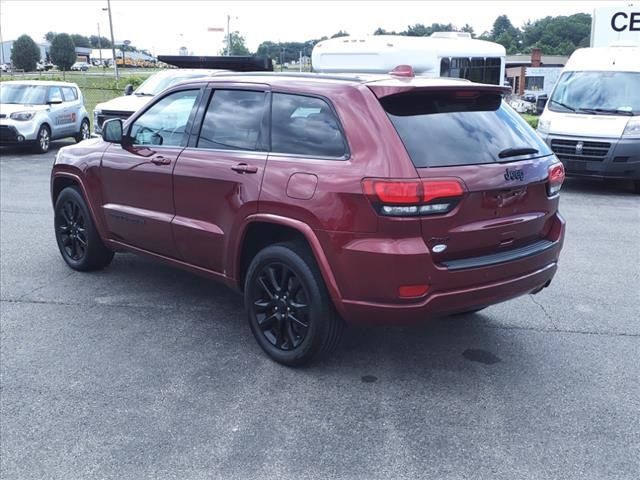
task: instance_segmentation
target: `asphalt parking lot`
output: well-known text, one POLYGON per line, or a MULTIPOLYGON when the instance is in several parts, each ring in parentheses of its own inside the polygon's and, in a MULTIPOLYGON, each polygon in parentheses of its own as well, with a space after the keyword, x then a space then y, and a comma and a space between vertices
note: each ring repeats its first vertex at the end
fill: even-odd
POLYGON ((133 255, 117 255, 109 269, 85 275, 68 269, 55 248, 48 180, 56 148, 41 157, 4 148, 0 150, 1 324, 1 451, 0 476, 4 479, 211 479, 332 479, 639 479, 640 468, 640 199, 627 184, 567 180, 560 205, 569 226, 558 275, 546 291, 489 308, 482 313, 411 328, 385 327, 350 329, 338 353, 305 369, 292 370, 273 363, 260 351, 246 324, 240 296, 215 283, 133 255))

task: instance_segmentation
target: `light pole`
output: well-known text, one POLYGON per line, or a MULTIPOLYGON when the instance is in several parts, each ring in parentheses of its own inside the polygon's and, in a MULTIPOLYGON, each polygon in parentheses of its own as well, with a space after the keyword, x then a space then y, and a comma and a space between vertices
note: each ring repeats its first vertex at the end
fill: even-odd
POLYGON ((112 53, 114 65, 115 72, 115 76, 116 82, 119 78, 118 73, 118 69, 116 56, 115 49, 115 44, 113 30, 112 17, 110 5, 110 0, 107 0, 107 8, 101 9, 108 12, 110 31, 112 47, 112 53))
POLYGON ((98 39, 98 45, 100 61, 100 65, 103 69, 103 74, 104 72, 104 67, 102 55, 101 35, 100 28, 100 23, 98 22, 97 21, 98 39))
MULTIPOLYGON (((228 13, 227 18, 227 47, 226 56, 230 56, 231 48, 231 40, 230 25, 230 21, 231 17, 228 13)), ((239 18, 237 16, 232 18, 235 20, 239 18)))

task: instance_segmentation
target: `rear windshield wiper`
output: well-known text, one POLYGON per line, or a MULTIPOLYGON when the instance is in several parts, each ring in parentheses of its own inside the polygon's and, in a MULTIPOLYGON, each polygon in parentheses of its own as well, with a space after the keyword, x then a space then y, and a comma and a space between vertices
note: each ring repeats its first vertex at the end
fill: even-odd
POLYGON ((561 106, 571 111, 575 112, 576 110, 575 108, 563 103, 553 99, 551 99, 550 102, 561 106))
POLYGON ((629 116, 633 116, 635 114, 631 111, 627 110, 614 109, 592 108, 579 108, 578 111, 581 112, 599 114, 597 113, 614 114, 625 115, 629 116))
POLYGON ((537 149, 530 147, 520 147, 516 148, 508 148, 503 150, 498 153, 498 157, 502 159, 522 155, 531 154, 535 154, 539 152, 537 149))

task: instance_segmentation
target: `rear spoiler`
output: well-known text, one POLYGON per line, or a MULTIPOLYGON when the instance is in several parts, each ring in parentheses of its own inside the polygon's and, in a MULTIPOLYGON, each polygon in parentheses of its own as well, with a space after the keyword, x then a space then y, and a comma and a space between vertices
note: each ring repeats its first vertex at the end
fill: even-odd
POLYGON ((465 81, 461 81, 459 85, 452 85, 448 82, 445 84, 435 81, 431 84, 427 82, 415 82, 398 80, 389 82, 388 81, 370 82, 364 83, 379 99, 391 95, 402 94, 421 91, 426 92, 469 92, 470 94, 474 92, 480 93, 494 93, 503 96, 512 93, 510 87, 488 84, 479 84, 465 81))

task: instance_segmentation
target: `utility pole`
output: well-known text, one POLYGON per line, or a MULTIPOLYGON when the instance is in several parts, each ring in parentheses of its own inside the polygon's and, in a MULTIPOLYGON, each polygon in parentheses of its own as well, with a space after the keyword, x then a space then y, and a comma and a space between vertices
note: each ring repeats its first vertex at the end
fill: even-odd
POLYGON ((230 26, 230 16, 228 13, 227 18, 227 51, 226 55, 229 56, 230 56, 231 41, 230 26))
POLYGON ((103 69, 103 73, 104 71, 104 67, 102 55, 101 37, 100 28, 100 23, 98 22, 97 21, 98 39, 98 44, 100 61, 100 65, 103 69))
POLYGON ((113 30, 112 15, 110 5, 110 0, 107 0, 107 8, 109 19, 110 31, 112 47, 112 52, 115 72, 115 76, 116 82, 119 79, 118 72, 117 60, 115 50, 115 44, 113 30))

